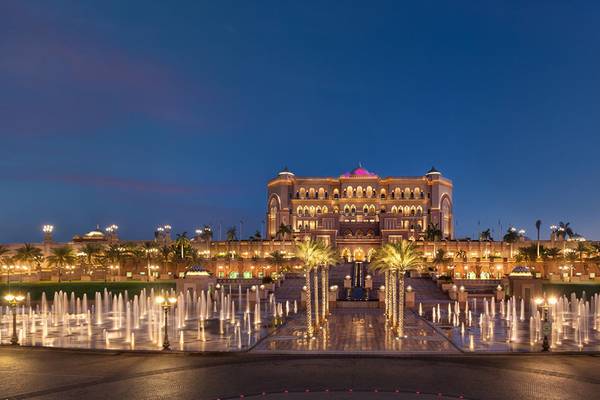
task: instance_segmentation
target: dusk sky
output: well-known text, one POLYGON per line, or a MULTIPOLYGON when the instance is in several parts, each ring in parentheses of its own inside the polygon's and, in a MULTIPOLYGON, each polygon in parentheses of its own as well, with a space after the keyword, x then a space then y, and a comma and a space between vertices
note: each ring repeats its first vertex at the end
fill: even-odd
POLYGON ((55 224, 55 240, 67 240, 98 225, 119 224, 122 239, 149 239, 158 224, 172 224, 174 232, 192 231, 206 223, 225 228, 243 221, 243 237, 260 229, 266 207, 266 182, 286 165, 297 175, 338 176, 359 164, 382 176, 422 175, 433 165, 453 181, 457 237, 472 236, 489 226, 499 238, 499 220, 505 230, 511 223, 535 237, 535 219, 543 220, 543 237, 549 237, 549 224, 569 220, 575 231, 591 239, 600 239, 600 161, 597 156, 600 143, 600 2, 549 1, 420 1, 416 2, 288 1, 194 1, 186 2, 112 1, 4 1, 0 2, 0 194, 0 242, 40 241, 42 224, 55 224))

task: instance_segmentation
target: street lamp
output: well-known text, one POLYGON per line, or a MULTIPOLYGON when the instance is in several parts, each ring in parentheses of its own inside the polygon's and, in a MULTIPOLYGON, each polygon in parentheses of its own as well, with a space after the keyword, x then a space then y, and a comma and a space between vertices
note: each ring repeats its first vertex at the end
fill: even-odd
POLYGON ((550 347, 549 344, 548 337, 551 333, 552 325, 548 318, 548 311, 550 306, 554 306, 557 302, 557 300, 554 296, 548 299, 539 297, 535 299, 535 304, 542 309, 543 322, 542 327, 543 340, 542 347, 542 352, 548 352, 550 347))
POLYGON ((160 305, 164 312, 165 321, 164 330, 163 350, 170 350, 170 345, 168 335, 168 316, 170 308, 175 305, 177 301, 177 297, 171 297, 157 296, 155 299, 156 304, 160 305))
POLYGON ((13 325, 11 341, 10 340, 11 345, 19 345, 16 327, 17 321, 17 305, 25 299, 24 295, 18 295, 20 294, 14 295, 9 293, 4 296, 4 300, 8 303, 11 309, 13 318, 13 325))

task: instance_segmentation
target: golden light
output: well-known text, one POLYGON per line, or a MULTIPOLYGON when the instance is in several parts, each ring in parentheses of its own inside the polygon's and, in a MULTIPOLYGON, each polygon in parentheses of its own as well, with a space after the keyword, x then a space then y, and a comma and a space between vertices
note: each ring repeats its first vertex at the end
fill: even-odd
POLYGON ((540 305, 543 303, 543 299, 539 297, 535 299, 535 304, 539 306, 540 305))
POLYGON ((161 304, 165 302, 165 298, 162 296, 159 296, 155 297, 155 303, 157 304, 161 304))
POLYGON ((171 304, 175 304, 177 302, 177 298, 175 297, 170 297, 169 296, 168 301, 171 304))
POLYGON ((557 302, 557 298, 555 297, 550 297, 548 301, 550 305, 555 305, 557 302))
POLYGON ((8 294, 4 296, 4 299, 9 302, 13 301, 14 299, 15 301, 15 296, 11 294, 8 294))

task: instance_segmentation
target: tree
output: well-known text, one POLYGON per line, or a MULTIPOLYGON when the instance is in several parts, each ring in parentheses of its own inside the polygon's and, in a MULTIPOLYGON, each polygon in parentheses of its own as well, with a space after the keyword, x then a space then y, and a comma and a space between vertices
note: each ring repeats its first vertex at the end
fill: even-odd
POLYGON ((213 236, 212 230, 210 226, 208 225, 204 225, 204 226, 201 233, 200 234, 200 239, 205 242, 211 241, 213 236))
POLYGON ((29 267, 29 271, 36 258, 42 255, 42 250, 38 248, 29 243, 24 243, 24 245, 16 250, 15 254, 14 259, 25 264, 29 267))
POLYGON ((121 267, 125 258, 127 254, 124 247, 119 244, 113 243, 108 246, 104 253, 104 258, 100 265, 103 268, 105 277, 105 282, 107 281, 107 277, 108 273, 107 269, 111 266, 121 267))
POLYGON ((159 253, 162 261, 163 267, 163 273, 167 273, 168 269, 168 265, 172 257, 173 252, 171 248, 168 246, 164 245, 159 249, 159 253))
POLYGON ((187 236, 187 232, 184 232, 180 234, 176 234, 175 246, 177 249, 180 257, 182 261, 183 260, 185 259, 185 252, 191 247, 191 243, 189 238, 187 236))
MULTIPOLYGON (((6 246, 2 245, 0 245, 0 264, 4 265, 7 264, 10 258, 8 255, 10 253, 10 249, 6 246)), ((10 281, 10 277, 8 275, 7 277, 7 283, 11 282, 10 281)))
POLYGON ((321 272, 322 300, 322 319, 325 320, 329 314, 329 301, 328 297, 329 279, 329 270, 330 266, 340 263, 340 258, 338 252, 330 245, 322 244, 321 250, 319 253, 319 263, 321 266, 321 272))
POLYGON ((92 270, 97 263, 98 258, 102 255, 103 250, 103 246, 95 243, 87 243, 82 247, 81 252, 84 253, 85 259, 86 264, 89 270, 92 270))
POLYGON ((493 241, 492 234, 491 236, 491 231, 489 228, 485 230, 481 232, 480 231, 479 240, 482 241, 493 241))
POLYGON ((540 230, 542 223, 542 221, 538 219, 535 223, 535 225, 537 232, 537 258, 541 257, 540 256, 540 230))
POLYGON ((148 282, 150 280, 151 270, 151 262, 154 258, 158 252, 158 250, 156 246, 156 243, 152 241, 146 241, 142 244, 142 248, 146 260, 147 278, 148 282))
POLYGON ((441 266, 442 267, 446 266, 451 260, 451 258, 449 257, 444 249, 438 249, 433 259, 433 264, 436 268, 441 266))
POLYGON ((321 247, 319 243, 312 240, 303 241, 297 244, 296 249, 296 257, 302 262, 306 280, 306 322, 307 336, 310 338, 314 336, 314 330, 312 318, 311 289, 310 272, 317 268, 320 258, 321 247))
POLYGON ((571 238, 576 235, 575 234, 575 233, 570 226, 570 222, 564 222, 560 221, 558 226, 556 230, 556 235, 558 239, 563 239, 564 241, 567 237, 571 238))
POLYGON ((231 226, 231 227, 227 229, 226 234, 226 239, 229 243, 230 242, 237 240, 237 231, 235 226, 231 226))
POLYGON ((53 248, 51 251, 51 255, 47 257, 48 264, 51 266, 56 268, 58 272, 58 281, 61 282, 62 272, 63 268, 76 262, 76 256, 73 250, 70 246, 60 246, 62 247, 53 248))
POLYGON ((462 250, 458 250, 455 254, 455 258, 457 259, 461 259, 464 262, 468 261, 467 260, 467 253, 465 250, 461 249, 462 250))
POLYGON ((282 223, 281 223, 276 233, 276 237, 277 237, 281 240, 285 241, 286 237, 287 236, 292 234, 292 229, 290 225, 286 225, 282 223))
POLYGON ((441 230, 438 225, 439 224, 429 223, 425 231, 425 240, 430 241, 438 241, 442 239, 443 234, 441 230))
POLYGON ((281 251, 277 250, 270 253, 269 256, 271 258, 271 262, 276 266, 276 271, 283 269, 283 265, 285 264, 286 260, 284 255, 281 251))
POLYGON ((413 269, 419 269, 422 264, 421 254, 417 251, 412 242, 404 240, 396 243, 387 243, 378 250, 371 264, 372 269, 381 271, 388 271, 388 285, 386 285, 386 292, 391 292, 391 303, 392 325, 397 331, 399 337, 404 337, 404 276, 406 271, 413 269))
POLYGON ((511 244, 516 243, 519 239, 520 238, 519 234, 516 229, 517 228, 511 227, 507 230, 506 234, 503 237, 503 241, 511 244))
POLYGON ((250 241, 257 241, 261 240, 262 236, 259 230, 256 230, 254 234, 249 237, 250 241))

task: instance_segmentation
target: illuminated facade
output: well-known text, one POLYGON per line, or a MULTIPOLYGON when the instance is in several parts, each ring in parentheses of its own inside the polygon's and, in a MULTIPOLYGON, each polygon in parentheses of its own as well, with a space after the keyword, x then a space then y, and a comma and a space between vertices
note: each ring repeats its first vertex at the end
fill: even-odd
POLYGON ((360 166, 338 177, 298 177, 286 169, 268 183, 267 239, 280 238, 280 226, 290 226, 294 238, 312 237, 332 244, 341 249, 342 255, 348 259, 362 260, 370 258, 370 254, 383 243, 402 239, 415 240, 426 240, 426 227, 430 225, 440 228, 443 239, 454 239, 453 218, 452 182, 434 168, 422 176, 408 177, 381 177, 360 166))

